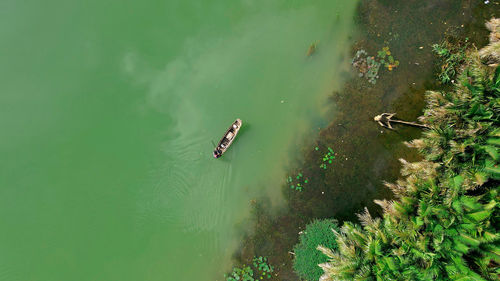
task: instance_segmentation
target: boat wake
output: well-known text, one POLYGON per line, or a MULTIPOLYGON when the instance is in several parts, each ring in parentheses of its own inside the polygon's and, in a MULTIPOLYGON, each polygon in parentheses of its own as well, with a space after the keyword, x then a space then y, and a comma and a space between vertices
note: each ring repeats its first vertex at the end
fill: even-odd
MULTIPOLYGON (((173 137, 163 145, 163 156, 164 162, 150 173, 150 178, 142 189, 142 199, 139 205, 138 216, 139 224, 161 223, 175 228, 179 231, 192 233, 209 232, 219 229, 230 222, 230 213, 225 206, 229 199, 228 188, 233 183, 233 168, 230 159, 216 160, 211 155, 212 145, 206 141, 210 137, 197 134, 185 134, 179 134, 173 137)), ((216 248, 219 243, 216 234, 210 243, 216 248)))

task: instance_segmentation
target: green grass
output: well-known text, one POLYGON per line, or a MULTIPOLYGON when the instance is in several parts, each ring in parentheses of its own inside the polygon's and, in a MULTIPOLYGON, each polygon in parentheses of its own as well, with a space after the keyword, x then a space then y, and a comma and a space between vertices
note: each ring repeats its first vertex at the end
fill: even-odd
POLYGON ((442 84, 446 84, 450 83, 454 80, 456 80, 456 77, 460 70, 460 66, 465 62, 467 49, 470 45, 467 38, 464 42, 458 42, 454 43, 449 40, 445 40, 439 44, 432 45, 433 52, 438 56, 439 60, 440 69, 438 75, 439 80, 442 84))

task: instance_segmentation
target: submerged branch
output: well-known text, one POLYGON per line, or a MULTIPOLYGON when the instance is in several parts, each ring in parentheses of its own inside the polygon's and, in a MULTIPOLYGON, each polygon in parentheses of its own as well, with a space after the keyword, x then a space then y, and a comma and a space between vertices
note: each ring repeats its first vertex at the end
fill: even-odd
POLYGON ((375 116, 374 119, 380 126, 390 129, 394 129, 391 124, 392 123, 398 123, 406 125, 418 127, 423 128, 430 129, 430 127, 424 124, 417 123, 415 122, 411 122, 395 119, 390 119, 396 114, 394 113, 382 113, 382 114, 375 116))

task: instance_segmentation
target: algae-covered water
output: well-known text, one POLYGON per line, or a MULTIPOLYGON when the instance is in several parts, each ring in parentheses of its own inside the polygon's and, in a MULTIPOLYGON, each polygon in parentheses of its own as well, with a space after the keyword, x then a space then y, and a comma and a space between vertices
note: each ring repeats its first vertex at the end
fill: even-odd
POLYGON ((356 0, 283 1, 173 1, 7 1, 0 4, 0 136, 0 280, 220 280, 230 266, 230 257, 239 242, 241 230, 249 227, 250 201, 263 194, 270 195, 277 205, 280 201, 280 186, 285 176, 283 165, 300 142, 319 124, 324 124, 324 104, 331 90, 341 86, 340 72, 349 69, 348 54, 356 0), (244 126, 238 138, 222 159, 214 160, 211 155, 213 145, 235 118, 242 118, 244 126), (306 57, 309 45, 318 40, 318 50, 312 57, 306 57))

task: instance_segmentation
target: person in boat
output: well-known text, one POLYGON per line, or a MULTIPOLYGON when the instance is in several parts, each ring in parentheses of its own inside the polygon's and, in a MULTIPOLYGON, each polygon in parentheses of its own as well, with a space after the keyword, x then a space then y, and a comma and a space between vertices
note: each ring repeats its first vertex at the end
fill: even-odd
POLYGON ((214 152, 214 157, 217 158, 221 157, 222 153, 223 152, 219 149, 216 149, 214 152))

